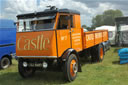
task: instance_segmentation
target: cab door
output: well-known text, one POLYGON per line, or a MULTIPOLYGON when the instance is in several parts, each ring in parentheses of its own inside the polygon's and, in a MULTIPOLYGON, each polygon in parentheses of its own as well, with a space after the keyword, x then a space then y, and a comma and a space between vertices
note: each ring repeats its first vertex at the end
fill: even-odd
POLYGON ((59 16, 57 28, 57 43, 58 53, 58 57, 60 57, 65 51, 66 50, 69 48, 71 48, 71 36, 70 33, 71 35, 70 30, 71 32, 70 26, 70 22, 69 24, 70 20, 68 18, 69 15, 67 14, 60 14, 59 16))
POLYGON ((80 23, 80 15, 70 15, 70 20, 71 34, 71 40, 72 48, 76 50, 77 52, 82 50, 82 31, 80 23))

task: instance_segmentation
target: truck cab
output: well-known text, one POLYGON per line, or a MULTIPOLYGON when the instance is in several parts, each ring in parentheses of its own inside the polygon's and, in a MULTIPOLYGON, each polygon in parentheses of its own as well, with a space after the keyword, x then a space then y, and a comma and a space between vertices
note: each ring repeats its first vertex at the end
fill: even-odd
POLYGON ((57 10, 53 10, 49 11, 39 12, 31 14, 23 15, 18 15, 19 26, 17 36, 17 56, 22 57, 27 57, 31 58, 36 56, 40 56, 44 58, 56 58, 61 57, 64 51, 68 48, 73 48, 77 51, 81 51, 82 49, 82 43, 81 30, 82 32, 80 21, 80 13, 76 11, 72 11, 67 9, 63 9, 58 11, 57 10))

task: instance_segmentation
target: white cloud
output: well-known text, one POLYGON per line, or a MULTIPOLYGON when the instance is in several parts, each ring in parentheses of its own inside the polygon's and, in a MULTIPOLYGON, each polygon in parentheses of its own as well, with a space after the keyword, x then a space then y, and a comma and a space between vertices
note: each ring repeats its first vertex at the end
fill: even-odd
POLYGON ((40 10, 46 8, 46 6, 51 5, 56 6, 58 8, 66 8, 79 10, 82 14, 85 10, 87 12, 91 12, 91 9, 89 8, 84 4, 80 2, 78 2, 71 0, 41 0, 40 3, 39 8, 38 6, 38 10, 40 10), (83 10, 84 10, 84 11, 83 12, 83 10))
POLYGON ((10 0, 6 1, 9 2, 5 5, 7 5, 5 9, 6 12, 13 13, 18 13, 16 14, 27 12, 31 12, 35 10, 36 10, 36 4, 37 6, 36 0, 10 0))
POLYGON ((81 15, 81 20, 82 24, 91 25, 91 21, 92 17, 99 13, 101 13, 105 10, 110 9, 114 9, 114 6, 108 3, 100 3, 98 7, 93 9, 94 8, 89 8, 86 4, 78 1, 70 0, 40 0, 39 4, 37 6, 37 0, 7 0, 7 3, 5 7, 4 11, 0 17, 0 19, 2 15, 2 18, 4 15, 4 18, 7 18, 16 20, 16 15, 18 14, 31 12, 38 11, 42 11, 47 8, 46 7, 46 6, 51 5, 56 6, 58 8, 63 8, 74 9, 80 11, 81 15))
POLYGON ((56 6, 58 8, 65 8, 72 9, 80 11, 81 15, 81 23, 83 24, 87 24, 90 25, 89 21, 90 21, 91 20, 90 17, 92 13, 93 10, 87 7, 86 4, 79 2, 78 2, 71 0, 41 0, 40 3, 39 8, 38 6, 38 10, 44 9, 47 7, 45 6, 51 5, 56 6), (85 23, 85 21, 87 21, 89 22, 85 23))
POLYGON ((0 19, 6 18, 4 16, 0 15, 0 19))
POLYGON ((105 11, 105 10, 114 9, 115 8, 114 5, 113 5, 109 3, 99 3, 99 7, 97 9, 96 13, 101 13, 105 11))
POLYGON ((5 5, 6 5, 3 12, 5 13, 1 13, 2 19, 3 17, 7 19, 12 19, 16 21, 16 15, 18 14, 32 12, 35 10, 36 10, 37 6, 37 0, 7 0, 5 5))

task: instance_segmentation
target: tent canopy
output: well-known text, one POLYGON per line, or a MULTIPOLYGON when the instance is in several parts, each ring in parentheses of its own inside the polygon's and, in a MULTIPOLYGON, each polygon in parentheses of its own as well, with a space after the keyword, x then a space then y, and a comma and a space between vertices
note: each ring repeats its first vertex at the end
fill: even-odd
POLYGON ((112 31, 116 31, 116 26, 101 26, 99 27, 98 27, 94 30, 105 30, 112 31))
POLYGON ((128 31, 128 25, 125 25, 121 26, 120 32, 121 31, 128 31))

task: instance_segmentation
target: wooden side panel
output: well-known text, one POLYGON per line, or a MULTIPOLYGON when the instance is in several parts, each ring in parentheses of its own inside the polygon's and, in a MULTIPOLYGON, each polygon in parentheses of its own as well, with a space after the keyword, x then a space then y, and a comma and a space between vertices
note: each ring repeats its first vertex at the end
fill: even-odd
POLYGON ((16 38, 16 55, 19 56, 36 56, 34 57, 39 56, 57 56, 57 52, 56 41, 56 35, 55 31, 42 31, 38 32, 29 32, 17 33, 16 38))
POLYGON ((103 41, 107 41, 108 39, 108 31, 104 31, 103 34, 103 41))
POLYGON ((108 40, 108 31, 106 30, 99 30, 101 31, 96 31, 84 32, 83 36, 84 34, 83 39, 84 50, 85 49, 91 47, 95 45, 99 44, 108 40))
POLYGON ((94 34, 92 33, 84 33, 84 48, 88 48, 94 46, 94 34))
POLYGON ((62 30, 57 30, 57 41, 58 53, 58 57, 60 57, 64 52, 65 51, 69 48, 71 48, 71 40, 70 36, 71 38, 70 33, 70 29, 64 29, 62 30))
POLYGON ((95 38, 95 45, 100 43, 104 40, 102 40, 103 38, 102 39, 103 35, 102 37, 102 32, 97 32, 93 33, 95 35, 94 40, 95 38))

